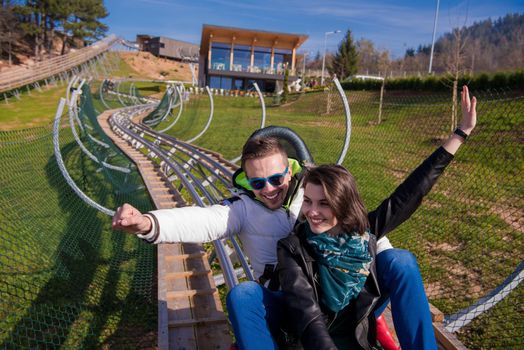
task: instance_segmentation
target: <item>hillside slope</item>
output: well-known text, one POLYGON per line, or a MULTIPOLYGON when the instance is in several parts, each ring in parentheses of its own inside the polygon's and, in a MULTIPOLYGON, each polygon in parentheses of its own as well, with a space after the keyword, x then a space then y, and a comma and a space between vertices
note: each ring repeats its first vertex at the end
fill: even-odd
MULTIPOLYGON (((164 80, 172 80, 191 81, 192 77, 189 63, 184 63, 157 57, 148 52, 120 52, 120 57, 136 72, 137 76, 131 76, 135 77, 164 80)), ((196 65, 196 74, 198 74, 198 65, 196 65)))

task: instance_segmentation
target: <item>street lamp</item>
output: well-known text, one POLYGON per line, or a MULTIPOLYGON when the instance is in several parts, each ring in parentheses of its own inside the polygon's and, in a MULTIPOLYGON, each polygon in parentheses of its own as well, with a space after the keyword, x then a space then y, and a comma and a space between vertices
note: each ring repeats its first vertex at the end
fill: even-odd
POLYGON ((302 73, 302 77, 306 76, 305 75, 306 59, 306 58, 309 53, 310 52, 304 52, 303 55, 303 62, 302 73))
POLYGON ((332 34, 336 34, 341 32, 340 30, 337 30, 328 32, 325 33, 324 42, 324 50, 322 63, 321 82, 321 86, 325 85, 324 84, 324 76, 325 64, 326 50, 327 36, 332 34))
POLYGON ((303 55, 303 61, 302 74, 301 78, 302 88, 303 90, 305 87, 305 72, 306 62, 306 58, 309 53, 310 52, 304 52, 303 55))
POLYGON ((437 0, 436 13, 435 11, 434 27, 433 31, 432 44, 431 49, 429 66, 428 73, 431 74, 432 72, 432 68, 433 56, 434 52, 435 40, 437 25, 438 16, 439 8, 439 0, 437 0))

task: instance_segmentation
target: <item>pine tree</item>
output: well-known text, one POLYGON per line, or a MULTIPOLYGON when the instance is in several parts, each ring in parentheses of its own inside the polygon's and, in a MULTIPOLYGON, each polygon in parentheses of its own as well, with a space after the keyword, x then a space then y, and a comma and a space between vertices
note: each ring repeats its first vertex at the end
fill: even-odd
POLYGON ((107 30, 107 26, 99 20, 105 18, 108 14, 106 9, 103 4, 102 0, 84 0, 80 2, 73 0, 62 0, 58 12, 58 18, 65 35, 62 48, 62 54, 64 54, 68 37, 75 39, 82 39, 84 43, 99 39, 107 30))
POLYGON ((331 74, 336 74, 339 80, 343 80, 357 72, 358 54, 350 30, 348 29, 344 38, 340 44, 339 43, 338 51, 333 58, 329 70, 331 74))

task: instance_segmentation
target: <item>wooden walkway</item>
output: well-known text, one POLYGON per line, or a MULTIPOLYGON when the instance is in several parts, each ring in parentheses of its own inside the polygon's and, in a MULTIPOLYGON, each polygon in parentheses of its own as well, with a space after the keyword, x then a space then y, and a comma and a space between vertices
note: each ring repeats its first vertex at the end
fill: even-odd
POLYGON ((31 66, 23 66, 15 67, 5 72, 0 73, 0 93, 23 87, 23 86, 43 80, 67 71, 83 64, 109 50, 112 45, 119 39, 115 36, 111 35, 91 45, 64 55, 38 62, 31 66))
MULTIPOLYGON (((158 316, 159 320, 158 337, 158 349, 229 349, 232 343, 232 339, 227 319, 224 312, 208 261, 206 252, 201 244, 158 244, 158 316)), ((162 174, 159 168, 152 163, 143 153, 135 149, 112 131, 108 123, 108 118, 115 110, 105 112, 98 117, 100 124, 106 133, 113 141, 137 166, 157 209, 162 209, 185 206, 186 204, 178 192, 162 174)))
MULTIPOLYGON (((205 251, 201 244, 184 244, 158 244, 158 349, 229 349, 232 342, 232 335, 222 307, 205 251)), ((185 206, 186 204, 180 194, 165 177, 158 166, 154 165, 143 153, 135 149, 127 142, 114 133, 109 126, 108 119, 116 110, 108 110, 98 117, 99 122, 104 131, 123 152, 135 163, 157 208, 162 209, 185 206)), ((466 348, 454 335, 446 331, 442 324, 444 315, 436 308, 430 305, 434 328, 439 348, 447 350, 462 350, 466 348)), ((194 146, 234 171, 237 166, 224 159, 218 153, 194 146)), ((397 344, 398 340, 394 330, 390 307, 388 306, 384 313, 387 322, 397 344)), ((148 113, 144 113, 134 120, 138 122, 148 113)))

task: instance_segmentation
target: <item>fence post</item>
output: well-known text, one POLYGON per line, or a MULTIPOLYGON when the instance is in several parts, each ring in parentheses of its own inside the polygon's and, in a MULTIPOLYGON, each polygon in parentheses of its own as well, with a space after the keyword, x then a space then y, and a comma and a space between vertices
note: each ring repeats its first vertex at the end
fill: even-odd
POLYGON ((385 83, 386 79, 384 78, 381 86, 380 95, 379 110, 378 119, 378 123, 376 124, 380 124, 381 123, 382 115, 383 103, 383 99, 385 87, 385 83))

